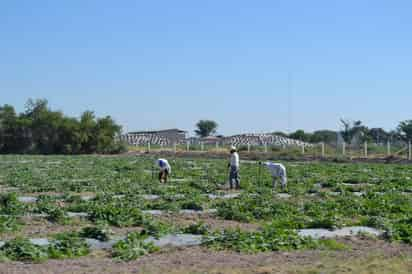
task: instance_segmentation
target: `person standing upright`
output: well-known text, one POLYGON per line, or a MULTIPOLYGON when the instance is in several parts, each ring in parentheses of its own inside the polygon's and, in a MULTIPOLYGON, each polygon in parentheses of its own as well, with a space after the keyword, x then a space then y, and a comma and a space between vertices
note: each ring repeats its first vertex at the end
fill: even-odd
POLYGON ((236 188, 234 189, 240 189, 240 181, 239 172, 240 168, 239 161, 239 155, 235 146, 232 146, 230 152, 231 155, 229 164, 228 165, 229 169, 230 167, 229 181, 230 179, 230 189, 236 188), (235 184, 232 183, 234 182, 235 184))

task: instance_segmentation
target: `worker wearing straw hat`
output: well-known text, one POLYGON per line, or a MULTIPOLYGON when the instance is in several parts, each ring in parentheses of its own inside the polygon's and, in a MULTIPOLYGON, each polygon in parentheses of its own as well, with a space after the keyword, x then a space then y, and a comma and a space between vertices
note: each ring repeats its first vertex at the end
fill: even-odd
POLYGON ((239 166, 239 155, 235 146, 232 146, 230 150, 231 155, 229 165, 228 163, 228 167, 230 168, 229 178, 230 184, 230 189, 232 189, 235 187, 236 189, 240 189, 239 166), (233 182, 235 182, 235 186, 233 186, 233 182))

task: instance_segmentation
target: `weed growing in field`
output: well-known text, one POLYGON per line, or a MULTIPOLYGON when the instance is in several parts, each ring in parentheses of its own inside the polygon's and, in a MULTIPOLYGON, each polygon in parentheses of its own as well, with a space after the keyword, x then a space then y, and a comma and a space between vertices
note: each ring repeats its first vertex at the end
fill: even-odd
POLYGON ((350 248, 350 247, 341 242, 339 242, 334 239, 320 239, 322 240, 318 240, 318 249, 329 250, 338 251, 342 251, 349 250, 350 248))

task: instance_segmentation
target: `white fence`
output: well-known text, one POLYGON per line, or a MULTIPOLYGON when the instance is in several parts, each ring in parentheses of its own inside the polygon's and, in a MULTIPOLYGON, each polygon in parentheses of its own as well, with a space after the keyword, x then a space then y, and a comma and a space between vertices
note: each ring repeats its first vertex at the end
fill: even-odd
MULTIPOLYGON (((327 157, 338 157, 340 156, 352 158, 382 158, 391 156, 406 159, 412 161, 412 147, 411 142, 393 145, 390 143, 383 145, 379 145, 365 142, 364 144, 354 146, 343 143, 337 145, 333 145, 322 143, 308 145, 304 144, 298 145, 277 145, 267 144, 259 145, 245 144, 237 145, 237 147, 240 152, 257 153, 263 153, 280 154, 285 156, 289 155, 302 156, 327 157)), ((149 152, 156 151, 165 151, 177 153, 183 151, 190 152, 217 152, 228 151, 231 145, 223 144, 219 142, 211 143, 203 143, 193 144, 189 142, 183 144, 174 143, 172 144, 165 144, 155 145, 148 143, 146 145, 134 146, 138 149, 149 152)))
POLYGON ((243 152, 275 153, 322 157, 335 157, 339 156, 363 158, 384 157, 393 156, 412 160, 412 151, 411 142, 395 143, 388 142, 384 144, 366 143, 355 145, 351 145, 343 143, 335 144, 326 144, 324 143, 312 144, 276 135, 268 134, 245 134, 228 137, 212 139, 204 140, 197 138, 182 139, 180 142, 173 142, 166 138, 155 134, 135 135, 126 135, 121 136, 121 140, 126 141, 129 145, 134 146, 138 149, 143 149, 147 151, 157 150, 172 151, 201 151, 199 152, 226 150, 233 145, 243 152))

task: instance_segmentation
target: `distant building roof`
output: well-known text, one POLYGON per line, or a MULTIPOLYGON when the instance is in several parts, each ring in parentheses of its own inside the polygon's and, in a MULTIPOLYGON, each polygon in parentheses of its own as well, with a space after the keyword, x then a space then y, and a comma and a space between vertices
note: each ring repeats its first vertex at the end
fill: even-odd
POLYGON ((222 137, 212 136, 208 136, 200 139, 205 140, 212 140, 210 141, 216 140, 220 140, 221 138, 222 137))
POLYGON ((164 129, 166 130, 162 130, 146 131, 140 131, 130 132, 127 134, 156 134, 168 132, 174 131, 180 133, 187 133, 187 131, 178 129, 164 129))

